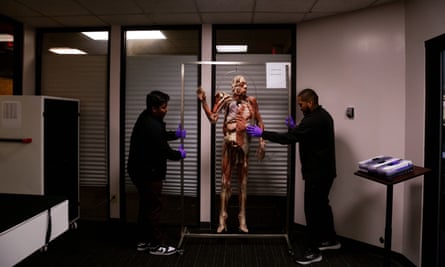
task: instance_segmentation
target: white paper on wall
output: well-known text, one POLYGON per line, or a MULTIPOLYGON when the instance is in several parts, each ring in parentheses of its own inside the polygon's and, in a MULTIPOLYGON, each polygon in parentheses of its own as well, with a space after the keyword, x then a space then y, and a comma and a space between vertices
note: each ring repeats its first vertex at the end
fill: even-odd
POLYGON ((281 62, 270 62, 266 63, 266 87, 269 88, 286 88, 286 67, 289 63, 281 62))
POLYGON ((1 126, 4 128, 19 128, 21 127, 22 119, 22 109, 21 102, 17 101, 3 101, 1 104, 1 126))

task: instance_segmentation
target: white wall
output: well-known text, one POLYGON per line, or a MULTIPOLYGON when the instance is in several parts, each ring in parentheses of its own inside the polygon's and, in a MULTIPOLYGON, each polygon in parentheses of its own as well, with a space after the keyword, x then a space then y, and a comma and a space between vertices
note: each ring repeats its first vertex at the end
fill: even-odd
MULTIPOLYGON (((357 169, 358 161, 381 155, 388 155, 405 158, 405 61, 404 6, 398 3, 343 15, 302 23, 297 26, 297 90, 309 87, 315 89, 319 94, 321 104, 331 113, 335 122, 338 177, 331 192, 331 200, 338 234, 347 237, 374 245, 383 247, 378 238, 384 236, 385 224, 386 186, 358 177, 353 174, 357 169), (351 120, 345 117, 345 111, 348 106, 355 107, 355 119, 351 120)), ((395 185, 394 190, 394 202, 393 225, 392 249, 403 253, 403 224, 403 215, 406 211, 404 206, 405 198, 403 185, 395 185)), ((295 222, 305 224, 302 206, 303 198, 303 187, 299 173, 297 172, 295 216, 295 222)))

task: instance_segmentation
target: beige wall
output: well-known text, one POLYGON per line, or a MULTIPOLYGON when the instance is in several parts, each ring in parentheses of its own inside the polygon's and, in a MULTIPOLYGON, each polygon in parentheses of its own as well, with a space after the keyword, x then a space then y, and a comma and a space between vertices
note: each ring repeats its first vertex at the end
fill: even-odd
MULTIPOLYGON (((338 177, 331 192, 331 200, 334 212, 336 228, 339 235, 383 247, 378 238, 384 236, 385 224, 386 186, 354 176, 359 161, 379 155, 387 155, 405 158, 405 61, 404 6, 399 3, 352 13, 347 15, 331 17, 300 24, 297 28, 297 91, 310 86, 319 93, 321 104, 331 113, 335 122, 338 177), (355 120, 346 119, 345 111, 348 106, 355 107, 355 120)), ((404 185, 394 186, 394 202, 393 225, 402 225, 405 210, 404 185)), ((297 174, 295 219, 297 223, 305 224, 302 205, 303 201, 303 186, 298 172, 297 174)), ((403 227, 393 227, 392 250, 403 252, 403 227)))
MULTIPOLYGON (((425 88, 424 41, 445 33, 445 2, 438 0, 410 0, 340 16, 332 17, 300 24, 297 31, 297 90, 307 87, 312 87, 319 91, 322 104, 333 114, 336 123, 338 170, 339 177, 334 186, 331 196, 338 234, 378 246, 384 246, 378 242, 378 238, 384 235, 385 187, 353 176, 358 161, 380 154, 397 156, 412 160, 417 165, 423 166, 425 98, 425 88), (344 115, 346 106, 355 106, 356 120, 347 120, 344 115)), ((394 187, 393 224, 393 250, 401 253, 418 266, 421 261, 421 248, 423 179, 420 177, 394 187)), ((295 221, 304 224, 301 195, 302 187, 301 181, 296 184, 295 221)))

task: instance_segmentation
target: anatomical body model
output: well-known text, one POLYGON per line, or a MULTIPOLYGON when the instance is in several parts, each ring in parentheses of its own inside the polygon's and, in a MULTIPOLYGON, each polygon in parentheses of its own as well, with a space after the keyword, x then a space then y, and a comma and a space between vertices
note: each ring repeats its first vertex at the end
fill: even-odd
MULTIPOLYGON (((237 74, 232 81, 232 94, 228 94, 224 92, 217 92, 215 96, 215 104, 211 111, 206 101, 205 91, 200 87, 197 91, 197 95, 202 104, 202 107, 211 123, 216 123, 219 117, 220 112, 224 114, 223 130, 224 138, 222 153, 222 171, 221 186, 219 224, 217 234, 227 230, 226 221, 228 216, 227 211, 228 202, 231 195, 231 175, 233 167, 237 167, 239 182, 239 206, 240 208, 238 216, 239 222, 239 230, 244 233, 248 232, 245 213, 247 189, 248 155, 250 139, 246 132, 246 128, 248 124, 256 124, 264 130, 264 125, 259 111, 257 102, 255 97, 247 96, 247 82, 243 76, 237 74)), ((265 154, 265 142, 260 138, 257 153, 257 157, 262 160, 265 154)))

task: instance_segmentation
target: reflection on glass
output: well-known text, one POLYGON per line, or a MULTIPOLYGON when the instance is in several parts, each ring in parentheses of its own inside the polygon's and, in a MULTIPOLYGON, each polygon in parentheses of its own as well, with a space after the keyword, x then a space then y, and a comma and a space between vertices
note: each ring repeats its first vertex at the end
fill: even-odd
POLYGON ((12 95, 13 93, 14 64, 14 27, 11 23, 4 21, 3 22, 0 17, 0 95, 12 95))
POLYGON ((108 107, 107 103, 108 91, 108 40, 96 41, 84 36, 81 32, 61 30, 60 32, 43 32, 41 43, 41 94, 50 96, 80 99, 80 117, 79 168, 81 217, 85 219, 106 219, 108 211, 107 203, 108 195, 108 107), (86 52, 86 55, 54 54, 48 50, 55 47, 66 47, 75 48, 86 52))
MULTIPOLYGON (((183 125, 187 132, 187 136, 184 140, 184 146, 187 152, 187 157, 183 163, 184 170, 181 175, 181 163, 176 161, 167 161, 167 174, 162 193, 166 200, 163 210, 163 223, 181 224, 185 222, 189 225, 198 223, 199 206, 198 179, 198 156, 196 148, 198 137, 198 118, 196 110, 197 104, 195 92, 198 87, 198 66, 186 64, 181 77, 181 65, 190 62, 195 62, 199 59, 200 49, 200 33, 198 28, 191 27, 186 29, 159 29, 166 39, 134 39, 133 33, 142 31, 129 30, 125 31, 125 89, 125 163, 127 163, 129 150, 129 143, 132 130, 138 116, 146 107, 146 95, 153 90, 160 90, 170 95, 168 112, 164 120, 167 130, 175 130, 183 117, 183 125), (182 83, 184 87, 184 96, 180 96, 182 83), (184 190, 181 192, 181 177, 183 178, 184 190), (184 202, 178 201, 184 196, 184 202)), ((137 221, 138 211, 138 194, 126 171, 125 175, 126 221, 131 222, 137 221)), ((180 140, 168 142, 172 148, 177 150, 180 140)))

